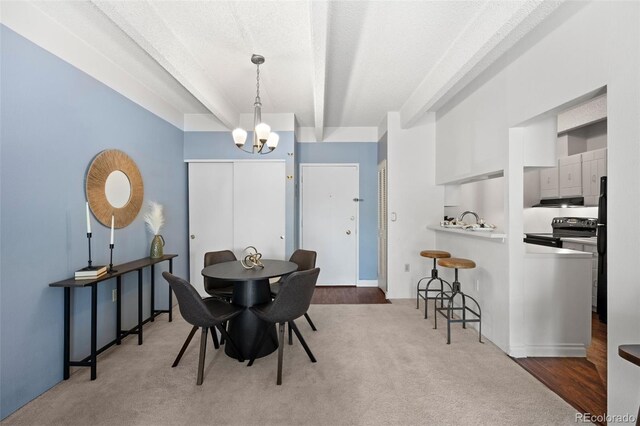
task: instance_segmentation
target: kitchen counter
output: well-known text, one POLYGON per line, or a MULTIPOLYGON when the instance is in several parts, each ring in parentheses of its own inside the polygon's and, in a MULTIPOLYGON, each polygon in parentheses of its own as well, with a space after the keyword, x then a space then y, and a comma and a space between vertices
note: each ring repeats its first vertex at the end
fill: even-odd
POLYGON ((435 231, 449 233, 469 237, 486 239, 504 242, 507 236, 507 234, 502 233, 497 230, 491 231, 480 231, 466 230, 459 228, 447 228, 437 225, 431 225, 426 228, 435 231))
POLYGON ((595 246, 597 245, 597 237, 576 238, 568 237, 563 237, 560 239, 564 242, 568 242, 595 246))
POLYGON ((525 253, 523 267, 523 282, 522 315, 524 328, 523 346, 518 348, 519 356, 564 357, 584 357, 591 340, 592 284, 592 253, 560 248, 529 244, 525 244, 525 253))
POLYGON ((525 252, 526 256, 539 257, 550 256, 557 257, 580 258, 587 258, 592 259, 593 254, 589 252, 578 251, 569 249, 560 248, 544 246, 533 244, 525 244, 525 252))

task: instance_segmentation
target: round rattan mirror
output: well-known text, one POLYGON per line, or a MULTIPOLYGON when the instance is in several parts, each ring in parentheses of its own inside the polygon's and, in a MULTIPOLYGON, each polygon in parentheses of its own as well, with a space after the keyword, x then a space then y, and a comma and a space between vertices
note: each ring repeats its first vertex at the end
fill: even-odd
POLYGON ((142 177, 136 164, 127 154, 119 150, 106 150, 101 152, 94 158, 88 170, 86 178, 86 194, 91 210, 100 223, 109 227, 111 223, 111 215, 115 217, 114 224, 115 228, 122 228, 128 226, 137 216, 141 208, 144 196, 144 191, 142 177))

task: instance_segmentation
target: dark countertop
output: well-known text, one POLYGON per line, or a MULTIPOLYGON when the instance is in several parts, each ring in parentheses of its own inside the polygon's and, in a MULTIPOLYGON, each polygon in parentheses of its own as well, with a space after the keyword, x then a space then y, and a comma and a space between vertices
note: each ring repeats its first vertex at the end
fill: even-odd
POLYGON ((640 344, 629 344, 627 345, 619 345, 618 352, 619 356, 636 365, 640 367, 640 344))

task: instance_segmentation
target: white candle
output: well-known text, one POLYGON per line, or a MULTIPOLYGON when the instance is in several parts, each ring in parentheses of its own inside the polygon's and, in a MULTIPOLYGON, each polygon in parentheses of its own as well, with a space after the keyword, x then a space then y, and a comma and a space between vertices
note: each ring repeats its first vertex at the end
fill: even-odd
POLYGON ((114 215, 112 215, 111 226, 110 244, 113 245, 114 243, 114 215))
POLYGON ((89 204, 90 203, 86 202, 86 214, 87 232, 88 234, 91 233, 90 213, 89 207, 89 204))

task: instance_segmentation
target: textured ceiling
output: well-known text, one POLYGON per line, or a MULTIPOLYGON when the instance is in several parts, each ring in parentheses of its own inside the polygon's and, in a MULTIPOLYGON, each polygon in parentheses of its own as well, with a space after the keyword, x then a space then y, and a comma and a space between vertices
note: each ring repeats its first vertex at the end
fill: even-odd
POLYGON ((185 114, 211 112, 229 128, 238 124, 239 113, 251 113, 255 94, 255 66, 249 62, 252 52, 264 55, 267 61, 261 68, 261 94, 264 113, 295 113, 301 127, 316 127, 316 134, 321 136, 323 127, 377 126, 387 111, 398 111, 410 100, 411 111, 435 100, 425 99, 423 93, 436 93, 454 83, 480 55, 485 55, 532 11, 541 3, 534 0, 508 1, 282 1, 94 1, 38 2, 40 8, 185 114), (438 82, 436 86, 426 88, 427 80, 438 82))
POLYGON ((128 37, 117 27, 98 9, 91 3, 84 1, 40 1, 34 3, 43 11, 111 60, 126 70, 144 85, 171 104, 177 109, 187 114, 208 112, 206 108, 194 97, 188 92, 167 72, 142 49, 128 37))

